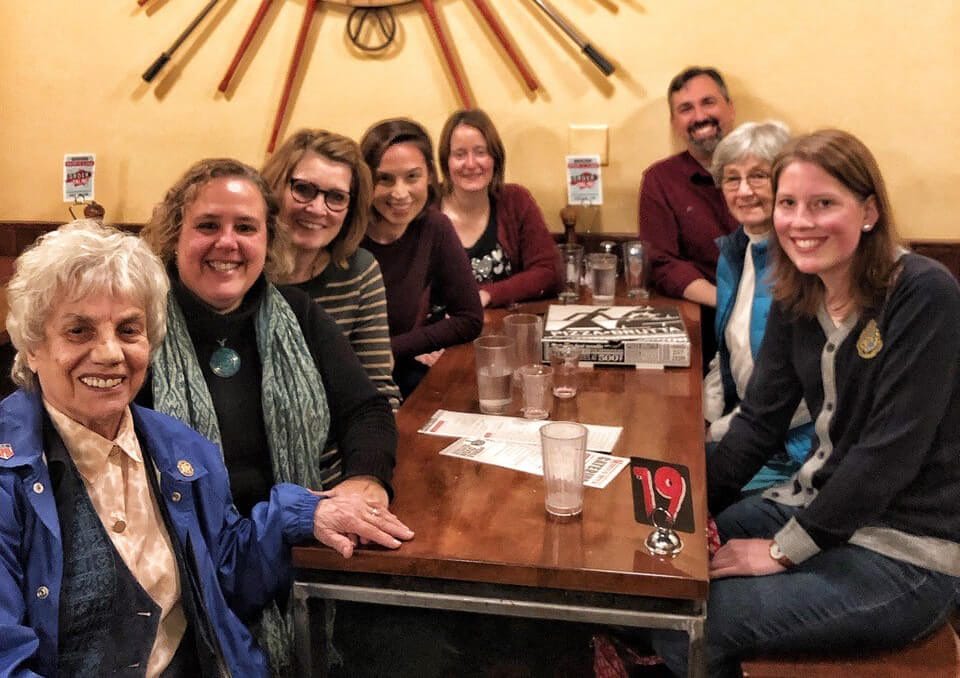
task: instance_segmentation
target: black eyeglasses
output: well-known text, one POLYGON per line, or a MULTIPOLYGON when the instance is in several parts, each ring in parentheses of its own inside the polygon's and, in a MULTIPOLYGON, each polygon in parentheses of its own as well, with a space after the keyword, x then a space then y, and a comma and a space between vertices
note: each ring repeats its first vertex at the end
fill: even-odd
POLYGON ((322 189, 311 182, 296 178, 290 178, 289 185, 292 197, 301 204, 307 204, 313 202, 318 195, 322 195, 326 206, 330 211, 339 212, 344 210, 349 206, 351 195, 336 189, 322 189))

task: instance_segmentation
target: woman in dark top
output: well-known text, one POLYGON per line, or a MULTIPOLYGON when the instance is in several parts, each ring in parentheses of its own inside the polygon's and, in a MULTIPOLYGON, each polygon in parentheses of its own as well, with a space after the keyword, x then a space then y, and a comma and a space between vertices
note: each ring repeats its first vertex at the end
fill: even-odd
POLYGON ((374 178, 373 214, 362 246, 373 254, 380 265, 386 289, 391 340, 395 361, 394 378, 404 398, 413 390, 445 347, 470 341, 479 336, 484 320, 477 287, 464 251, 448 219, 433 206, 438 197, 431 139, 419 124, 405 119, 393 119, 377 123, 366 132, 361 141, 361 150, 374 178), (431 293, 433 302, 444 307, 445 316, 430 322, 431 293))
POLYGON ((394 364, 388 327, 386 294, 379 266, 371 254, 358 246, 366 232, 371 210, 372 180, 357 143, 349 138, 323 130, 301 129, 289 137, 273 154, 262 170, 280 206, 279 224, 290 234, 294 257, 294 270, 279 282, 295 286, 304 291, 332 317, 347 337, 374 385, 387 397, 394 409, 399 407, 400 394, 392 376, 394 364))
POLYGON ((497 130, 487 114, 479 109, 457 111, 448 119, 441 133, 438 148, 443 179, 441 210, 450 219, 471 262, 473 273, 478 283, 481 303, 484 307, 505 306, 515 302, 555 295, 562 283, 560 255, 537 204, 528 190, 519 185, 504 183, 505 150, 497 130))
MULTIPOLYGON (((723 543, 712 560, 705 642, 709 676, 739 676, 739 659, 753 655, 902 646, 943 625, 960 590, 960 286, 941 265, 898 247, 884 182, 871 152, 845 131, 825 130, 789 142, 773 164, 775 251, 774 300, 760 352, 741 407, 714 454, 707 458, 708 501, 723 543), (809 457, 789 482, 741 500, 740 488, 781 447, 800 399, 805 398, 815 425, 816 442, 809 457)), ((685 674, 687 640, 673 632, 658 632, 653 643, 675 673, 685 674)))
MULTIPOLYGON (((241 513, 265 498, 276 482, 290 482, 339 494, 355 493, 367 500, 363 516, 374 521, 390 519, 395 528, 385 541, 413 536, 387 509, 396 444, 396 429, 390 405, 374 388, 340 329, 305 293, 289 288, 276 288, 265 279, 264 269, 280 275, 289 264, 283 233, 277 229, 278 206, 269 187, 255 170, 234 160, 218 159, 197 162, 168 192, 141 234, 167 266, 172 286, 168 306, 168 333, 153 358, 150 386, 141 392, 140 400, 178 418, 221 445, 235 499, 241 513)), ((328 543, 346 557, 358 542, 354 533, 331 534, 328 543)), ((287 656, 270 632, 265 639, 275 671, 287 656)))

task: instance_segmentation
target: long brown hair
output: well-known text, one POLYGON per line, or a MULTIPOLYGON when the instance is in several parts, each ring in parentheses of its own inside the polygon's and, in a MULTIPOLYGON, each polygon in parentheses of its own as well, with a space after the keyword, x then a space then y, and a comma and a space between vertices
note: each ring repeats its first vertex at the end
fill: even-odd
POLYGON ((296 166, 307 152, 312 152, 330 161, 347 165, 351 171, 350 202, 343 226, 329 246, 332 261, 342 268, 348 268, 347 259, 355 253, 366 232, 370 216, 372 197, 372 182, 370 170, 363 158, 358 144, 346 136, 319 129, 301 129, 285 140, 262 168, 263 177, 271 188, 278 203, 282 205, 284 191, 289 190, 288 185, 296 166))
MULTIPOLYGON (((778 189, 780 176, 787 166, 795 162, 808 162, 818 166, 839 182, 863 202, 872 197, 876 204, 878 219, 869 232, 862 233, 850 269, 850 291, 853 302, 859 310, 874 310, 882 305, 894 278, 899 241, 885 184, 874 156, 860 140, 848 132, 834 129, 825 129, 796 138, 787 144, 773 163, 772 178, 775 196, 778 189)), ((775 264, 772 295, 793 313, 813 317, 823 302, 825 291, 819 276, 800 272, 774 239, 772 248, 775 264)))

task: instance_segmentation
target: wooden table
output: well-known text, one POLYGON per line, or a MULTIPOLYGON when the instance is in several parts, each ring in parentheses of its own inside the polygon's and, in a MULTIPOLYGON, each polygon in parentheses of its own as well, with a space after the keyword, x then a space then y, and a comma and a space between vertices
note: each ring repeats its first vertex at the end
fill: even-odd
MULTIPOLYGON (((392 510, 417 533, 415 539, 395 551, 361 549, 347 561, 329 549, 313 546, 294 549, 295 581, 293 588, 299 663, 322 673, 312 654, 307 602, 310 597, 597 623, 680 629, 691 636, 690 675, 704 676, 701 645, 708 584, 704 455, 698 306, 679 301, 694 346, 692 367, 661 370, 602 368, 582 370, 578 396, 568 401, 555 400, 551 419, 624 426, 613 454, 654 458, 688 466, 697 532, 680 534, 685 548, 674 558, 654 557, 643 546, 651 528, 635 521, 629 469, 623 471, 605 490, 585 488, 583 517, 572 522, 558 522, 545 514, 543 478, 507 469, 438 455, 453 439, 418 434, 417 430, 438 408, 479 413, 472 344, 448 349, 396 415, 400 436, 392 510)), ((505 312, 489 312, 484 333, 495 333, 505 312)), ((545 312, 546 302, 517 309, 524 312, 545 312)), ((677 300, 653 300, 655 304, 677 304, 677 300)), ((315 629, 323 620, 313 619, 315 629)))

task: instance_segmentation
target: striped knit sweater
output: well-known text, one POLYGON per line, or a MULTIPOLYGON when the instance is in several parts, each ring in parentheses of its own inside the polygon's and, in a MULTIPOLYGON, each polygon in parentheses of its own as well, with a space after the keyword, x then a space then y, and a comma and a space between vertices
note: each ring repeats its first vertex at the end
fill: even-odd
POLYGON ((332 317, 346 336, 375 387, 388 398, 393 409, 398 409, 400 402, 400 392, 392 377, 393 363, 387 316, 387 305, 384 286, 379 266, 371 253, 361 247, 347 260, 348 266, 345 270, 332 261, 318 276, 294 286, 304 291, 332 317))

